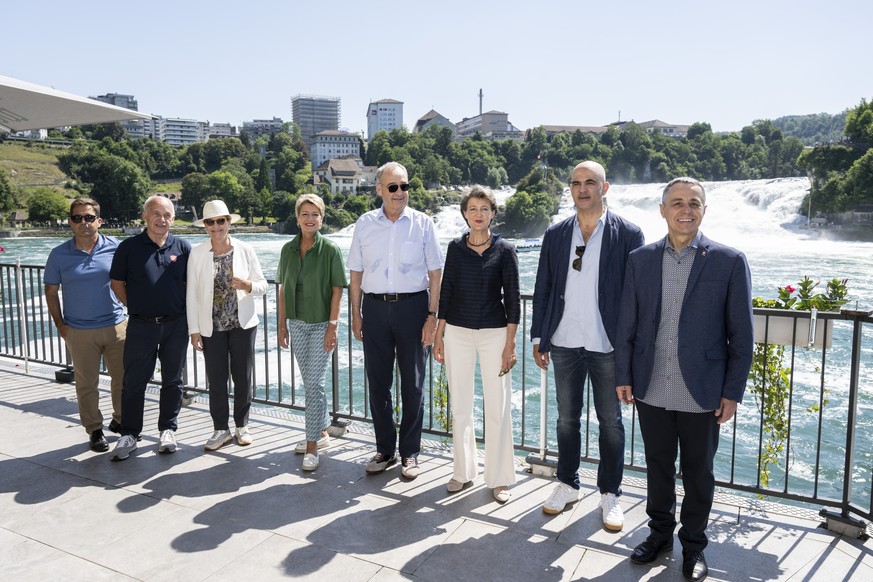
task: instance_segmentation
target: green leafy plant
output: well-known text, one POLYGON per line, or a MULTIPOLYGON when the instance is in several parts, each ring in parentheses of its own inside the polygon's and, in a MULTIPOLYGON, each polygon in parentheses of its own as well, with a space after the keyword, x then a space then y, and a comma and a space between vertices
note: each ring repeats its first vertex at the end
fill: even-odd
MULTIPOLYGON (((792 368, 785 364, 785 345, 756 342, 749 376, 750 384, 749 388, 761 413, 764 439, 759 461, 759 477, 762 487, 768 487, 770 480, 770 467, 778 464, 785 451, 789 430, 789 401, 791 393, 791 378, 792 368)), ((835 311, 847 302, 847 279, 833 279, 826 284, 826 293, 813 293, 820 282, 814 282, 808 277, 804 277, 795 287, 788 285, 778 288, 777 299, 752 298, 753 307, 777 309, 810 311, 814 309, 821 311, 835 311)), ((805 409, 811 413, 819 412, 819 404, 814 404, 805 409)), ((828 389, 824 389, 822 404, 826 406, 828 389)))
POLYGON ((450 433, 452 428, 452 418, 449 406, 449 396, 448 383, 445 371, 445 364, 441 364, 440 368, 436 381, 436 385, 433 394, 433 402, 435 409, 435 419, 443 430, 450 433))

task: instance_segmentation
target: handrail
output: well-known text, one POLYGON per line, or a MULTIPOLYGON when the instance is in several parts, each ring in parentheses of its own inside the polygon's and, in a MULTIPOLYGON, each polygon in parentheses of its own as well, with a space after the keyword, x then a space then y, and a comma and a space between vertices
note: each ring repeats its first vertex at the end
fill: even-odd
MULTIPOLYGON (((785 346, 786 364, 791 368, 788 407, 788 442, 767 488, 758 479, 760 451, 764 445, 763 416, 749 392, 734 421, 722 429, 723 442, 715 461, 717 485, 723 489, 836 508, 843 515, 873 519, 873 466, 873 419, 870 412, 873 394, 861 386, 873 378, 873 320, 867 312, 817 313, 816 347, 807 349, 809 312, 755 308, 754 313, 763 323, 763 341, 773 343, 778 320, 790 321, 790 337, 802 337, 802 346, 785 346)), ((43 267, 0 263, 0 356, 62 367, 73 365, 65 345, 49 316, 42 284, 43 267)), ((557 446, 554 403, 548 392, 551 372, 543 372, 535 365, 528 340, 532 295, 523 295, 518 341, 520 365, 513 370, 513 429, 515 449, 553 463, 557 446)), ((277 283, 272 280, 261 302, 262 315, 255 357, 255 403, 301 411, 305 409, 302 387, 292 352, 278 347, 276 312, 277 283)), ((334 423, 371 422, 361 344, 352 338, 347 294, 341 314, 340 345, 332 357, 328 393, 330 414, 334 423)), ((646 472, 634 407, 624 407, 627 471, 646 472)), ((452 435, 438 422, 434 398, 438 368, 431 359, 426 383, 424 432, 433 438, 448 439, 452 435)), ((583 420, 582 462, 597 463, 597 423, 591 404, 590 386, 586 386, 586 402, 583 420)), ((190 350, 184 376, 186 391, 207 392, 202 356, 190 350)), ((476 431, 481 440, 483 425, 479 417, 476 431)))

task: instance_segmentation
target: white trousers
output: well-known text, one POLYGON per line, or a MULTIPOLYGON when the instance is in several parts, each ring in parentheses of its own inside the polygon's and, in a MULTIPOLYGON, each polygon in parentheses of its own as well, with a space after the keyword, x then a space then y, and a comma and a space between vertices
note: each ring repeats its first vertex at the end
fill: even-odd
POLYGON ((484 422, 485 448, 484 477, 486 486, 491 488, 513 485, 516 480, 514 463, 511 415, 511 372, 499 378, 502 355, 506 339, 506 328, 499 328, 475 330, 456 326, 446 325, 444 337, 446 373, 450 394, 453 419, 454 478, 462 483, 473 480, 478 475, 476 437, 473 414, 476 358, 478 354, 484 397, 484 422))

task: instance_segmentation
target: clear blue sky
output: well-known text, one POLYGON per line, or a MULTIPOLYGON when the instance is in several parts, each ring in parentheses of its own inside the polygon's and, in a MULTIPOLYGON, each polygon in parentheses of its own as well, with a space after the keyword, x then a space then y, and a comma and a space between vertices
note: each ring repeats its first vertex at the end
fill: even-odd
POLYGON ((685 0, 592 2, 588 1, 442 0, 433 2, 156 0, 145 2, 28 0, 0 8, 0 74, 88 96, 112 92, 136 95, 141 112, 238 124, 254 118, 291 117, 290 97, 299 93, 342 97, 342 126, 354 131, 365 129, 368 101, 389 97, 403 101, 407 128, 432 107, 455 122, 478 113, 478 90, 484 89, 484 110, 507 111, 511 122, 523 129, 542 124, 602 125, 620 118, 641 121, 657 118, 670 123, 710 122, 714 130, 737 130, 755 119, 821 112, 836 113, 873 97, 869 27, 873 19, 873 3, 868 0, 738 0, 729 3, 685 0))

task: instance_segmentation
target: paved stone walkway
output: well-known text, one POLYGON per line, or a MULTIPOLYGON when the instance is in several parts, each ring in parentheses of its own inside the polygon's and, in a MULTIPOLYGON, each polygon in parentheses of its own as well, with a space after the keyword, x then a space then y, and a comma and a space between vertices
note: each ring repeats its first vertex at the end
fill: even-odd
MULTIPOLYGON (((583 498, 559 516, 548 516, 540 510, 555 481, 525 473, 521 465, 510 503, 498 505, 479 479, 475 486, 450 497, 444 487, 451 474, 451 452, 439 443, 421 455, 422 475, 411 483, 401 480, 398 466, 376 476, 366 476, 363 467, 373 450, 368 427, 355 426, 322 456, 319 470, 304 474, 292 447, 303 437, 302 417, 271 409, 256 409, 250 424, 255 441, 249 447, 230 445, 209 454, 201 447, 213 430, 206 405, 198 401, 182 410, 177 437, 181 449, 173 455, 157 455, 157 403, 154 391, 147 395, 144 439, 128 461, 111 463, 108 454, 91 453, 78 419, 73 385, 54 383, 51 369, 34 365, 26 376, 22 363, 0 359, 0 580, 19 581, 39 580, 257 581, 283 579, 362 581, 414 580, 433 581, 682 580, 680 546, 650 567, 631 564, 626 556, 646 535, 643 481, 628 474, 622 503, 627 520, 623 532, 613 533, 602 529, 591 467, 583 471, 583 498)), ((778 514, 780 506, 720 495, 709 530, 712 542, 706 553, 712 580, 873 580, 872 544, 841 537, 819 528, 813 511, 778 514)))

